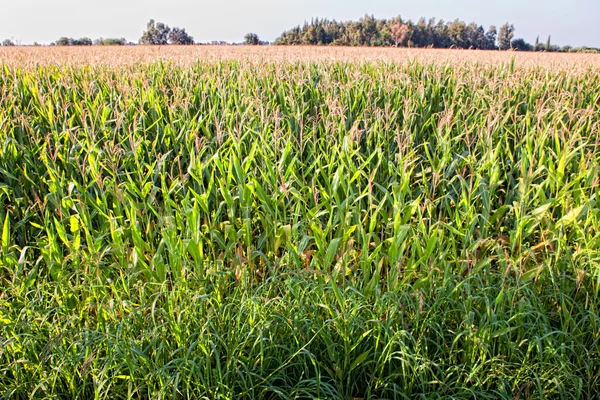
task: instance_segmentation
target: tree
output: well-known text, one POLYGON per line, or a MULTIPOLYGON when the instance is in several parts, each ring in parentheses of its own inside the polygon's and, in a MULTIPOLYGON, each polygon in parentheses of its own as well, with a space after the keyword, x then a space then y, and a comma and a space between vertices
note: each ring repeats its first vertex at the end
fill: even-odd
POLYGON ((533 50, 533 46, 525 41, 524 39, 520 38, 516 39, 511 42, 511 48, 515 50, 522 51, 531 51, 533 50))
POLYGON ((75 39, 66 37, 62 37, 58 40, 57 40, 55 44, 59 46, 89 46, 93 45, 93 41, 89 38, 85 37, 79 39, 75 39))
POLYGON ((175 27, 170 32, 168 36, 168 40, 170 44, 181 45, 193 45, 194 41, 193 37, 188 34, 185 29, 182 29, 175 27))
POLYGON ((247 45, 258 45, 260 44, 260 40, 258 35, 254 33, 247 33, 244 38, 247 45))
POLYGON ((541 42, 540 44, 539 34, 536 38, 536 41, 534 47, 534 51, 544 51, 544 46, 541 42))
MULTIPOLYGON (((499 30, 493 25, 486 31, 482 26, 473 22, 468 24, 458 19, 449 22, 437 21, 433 18, 428 20, 424 18, 419 19, 416 23, 410 20, 402 20, 399 16, 391 19, 377 19, 371 15, 366 15, 357 21, 338 22, 334 20, 315 18, 282 33, 275 41, 275 45, 323 45, 346 46, 402 46, 406 45, 418 47, 451 48, 494 50, 500 48, 504 50, 511 49, 513 40, 517 49, 522 50, 529 49, 530 45, 525 41, 520 39, 514 40, 515 26, 506 22, 499 30)), ((246 43, 253 44, 262 44, 254 34, 248 34, 246 38, 246 43)), ((542 45, 540 50, 558 51, 556 45, 546 46, 542 45)))
POLYGON ((124 38, 111 38, 103 39, 105 38, 100 38, 94 41, 94 45, 114 46, 119 45, 126 45, 128 41, 124 38))
POLYGON ((408 25, 404 24, 400 22, 398 22, 392 25, 391 32, 391 38, 394 42, 396 47, 404 43, 408 40, 410 31, 408 25))
POLYGON ((164 45, 168 44, 169 36, 171 28, 161 22, 156 23, 152 18, 147 25, 147 30, 143 32, 143 34, 139 41, 140 44, 147 45, 164 45))
POLYGON ((468 48, 467 42, 468 44, 467 35, 467 26, 464 21, 457 20, 448 23, 448 30, 449 38, 451 42, 451 46, 459 48, 468 48))
POLYGON ((510 24, 508 22, 501 26, 499 31, 497 40, 498 42, 498 47, 502 50, 507 50, 511 48, 511 42, 514 37, 514 32, 515 30, 514 25, 510 24))
POLYGON ((2 46, 15 46, 15 42, 14 44, 13 40, 9 39, 5 39, 2 43, 2 46))
POLYGON ((497 29, 495 25, 491 25, 488 30, 488 31, 485 35, 487 40, 487 44, 486 49, 491 50, 496 49, 497 33, 497 29))
POLYGON ((71 45, 76 46, 91 46, 93 43, 91 39, 86 37, 82 37, 84 38, 76 39, 77 40, 73 39, 71 41, 71 45))
POLYGON ((549 34, 547 41, 545 49, 548 51, 550 51, 552 46, 551 43, 551 37, 549 34))
POLYGON ((56 45, 59 46, 68 46, 72 45, 72 41, 74 40, 66 37, 62 37, 56 41, 56 45))

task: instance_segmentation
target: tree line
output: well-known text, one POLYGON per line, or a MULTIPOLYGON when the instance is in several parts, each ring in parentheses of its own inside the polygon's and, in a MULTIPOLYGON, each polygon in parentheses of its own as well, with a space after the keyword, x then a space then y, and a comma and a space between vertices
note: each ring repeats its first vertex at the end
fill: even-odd
MULTIPOLYGON (((371 15, 366 15, 357 21, 340 22, 333 20, 316 18, 284 32, 275 40, 274 45, 322 45, 345 46, 386 46, 424 48, 449 48, 493 50, 545 51, 550 52, 600 52, 600 49, 589 47, 574 48, 570 46, 560 47, 551 43, 551 36, 543 44, 538 37, 533 45, 521 38, 515 38, 515 26, 507 22, 499 28, 493 25, 487 29, 473 22, 468 24, 458 19, 448 22, 441 20, 420 18, 416 23, 410 20, 403 20, 400 16, 389 19, 378 19, 371 15)), ((183 28, 173 27, 151 19, 137 44, 144 45, 184 45, 203 44, 194 42, 194 38, 183 28)), ((65 46, 117 45, 136 45, 123 38, 100 38, 95 40, 85 37, 78 39, 62 37, 50 45, 65 46)), ((261 40, 256 33, 247 33, 242 44, 253 45, 270 44, 261 40)), ((8 39, 1 43, 6 47, 16 45, 12 40, 8 39)), ((208 44, 222 45, 227 44, 241 44, 221 41, 214 41, 208 44)))
POLYGON ((507 22, 498 28, 492 24, 486 31, 484 27, 473 22, 468 24, 458 19, 448 22, 441 20, 420 18, 416 23, 410 20, 403 20, 400 16, 390 19, 378 19, 371 15, 365 15, 361 20, 341 22, 335 20, 321 19, 317 18, 284 32, 273 44, 286 45, 327 45, 350 46, 396 46, 422 48, 450 48, 492 50, 506 50, 563 52, 578 51, 600 51, 590 47, 576 48, 569 46, 560 47, 551 43, 551 37, 544 43, 540 43, 539 36, 534 46, 521 38, 515 38, 515 26, 507 22))

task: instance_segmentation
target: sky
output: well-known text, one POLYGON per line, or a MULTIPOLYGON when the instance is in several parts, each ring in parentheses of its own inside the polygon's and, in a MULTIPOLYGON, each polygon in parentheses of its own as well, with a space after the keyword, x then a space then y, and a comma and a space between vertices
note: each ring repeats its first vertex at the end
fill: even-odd
POLYGON ((506 22, 514 23, 517 37, 522 37, 533 43, 538 35, 543 43, 552 34, 552 44, 600 47, 600 0, 410 0, 361 0, 174 0, 0 0, 0 41, 9 37, 19 44, 49 43, 61 37, 121 38, 137 42, 150 18, 185 29, 199 42, 218 40, 240 43, 247 32, 255 32, 263 40, 273 41, 280 33, 314 17, 334 19, 340 21, 357 20, 366 14, 372 14, 378 18, 390 18, 400 15, 405 19, 416 21, 421 17, 451 20, 458 18, 468 23, 475 22, 487 28, 491 25, 499 26, 506 22))

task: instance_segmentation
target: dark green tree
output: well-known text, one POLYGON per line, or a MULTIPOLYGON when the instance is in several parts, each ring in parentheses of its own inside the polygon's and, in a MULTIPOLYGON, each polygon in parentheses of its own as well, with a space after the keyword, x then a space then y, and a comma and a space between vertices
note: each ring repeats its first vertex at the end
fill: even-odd
POLYGON ((260 40, 258 35, 255 33, 249 33, 244 36, 245 42, 248 45, 258 45, 260 44, 260 40))
POLYGON ((140 44, 147 45, 165 45, 169 43, 169 35, 171 31, 170 27, 161 22, 156 23, 152 18, 147 25, 147 30, 143 32, 143 34, 139 41, 140 44))
POLYGON ((498 47, 502 50, 509 50, 511 47, 511 42, 514 37, 514 32, 515 30, 514 25, 510 24, 508 22, 503 25, 499 29, 497 41, 498 41, 498 47))
POLYGON ((2 46, 15 46, 15 44, 13 40, 11 39, 6 39, 2 42, 2 46))
POLYGON ((540 44, 539 35, 536 37, 536 41, 534 47, 534 51, 542 51, 544 50, 544 46, 541 42, 540 44))
POLYGON ((99 38, 93 43, 96 45, 112 46, 121 45, 126 45, 128 41, 124 38, 109 38, 105 39, 103 38, 99 38))
MULTIPOLYGON (((338 21, 317 18, 284 32, 276 39, 275 44, 286 45, 329 45, 352 46, 390 46, 407 45, 413 47, 456 48, 494 50, 499 48, 505 50, 515 48, 522 51, 530 49, 531 45, 520 39, 514 40, 515 26, 506 22, 499 30, 493 24, 487 31, 481 26, 474 23, 467 24, 463 21, 457 19, 451 22, 437 21, 433 18, 429 19, 422 18, 416 23, 410 20, 403 21, 400 17, 389 19, 377 19, 371 15, 366 15, 357 21, 336 22, 338 21)), ((246 42, 256 44, 258 39, 247 35, 246 42)), ((547 51, 560 51, 557 46, 551 45, 547 51)), ((541 49, 545 49, 545 45, 541 45, 541 49)))
POLYGON ((71 45, 76 46, 90 46, 94 43, 93 42, 90 38, 84 37, 83 38, 77 39, 71 39, 71 45))
POLYGON ((193 37, 188 34, 185 29, 181 29, 176 27, 169 32, 168 38, 169 44, 180 45, 193 45, 194 41, 193 37))
POLYGON ((62 37, 56 41, 55 44, 58 46, 69 46, 73 44, 73 39, 65 37, 62 37))
POLYGON ((497 29, 495 25, 491 25, 488 30, 486 34, 486 49, 488 50, 492 50, 498 48, 496 47, 497 35, 497 29))
POLYGON ((516 39, 514 39, 511 44, 512 49, 520 51, 531 51, 533 50, 533 46, 525 41, 524 39, 520 38, 516 39))

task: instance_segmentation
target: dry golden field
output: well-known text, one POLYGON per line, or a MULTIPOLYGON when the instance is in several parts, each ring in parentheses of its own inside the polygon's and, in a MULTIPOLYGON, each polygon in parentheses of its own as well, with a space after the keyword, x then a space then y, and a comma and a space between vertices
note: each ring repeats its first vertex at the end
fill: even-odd
POLYGON ((28 47, 0 48, 0 61, 9 65, 47 65, 51 64, 90 65, 106 64, 117 65, 132 65, 140 63, 147 63, 159 60, 170 60, 177 64, 184 65, 200 61, 211 62, 222 60, 236 60, 258 62, 292 62, 303 61, 318 62, 337 61, 360 62, 399 62, 416 61, 428 63, 435 62, 449 62, 491 64, 512 62, 513 56, 517 67, 533 67, 574 69, 600 68, 600 55, 591 54, 531 53, 488 51, 430 49, 382 48, 266 46, 259 47, 237 46, 160 46, 108 47, 28 47))

